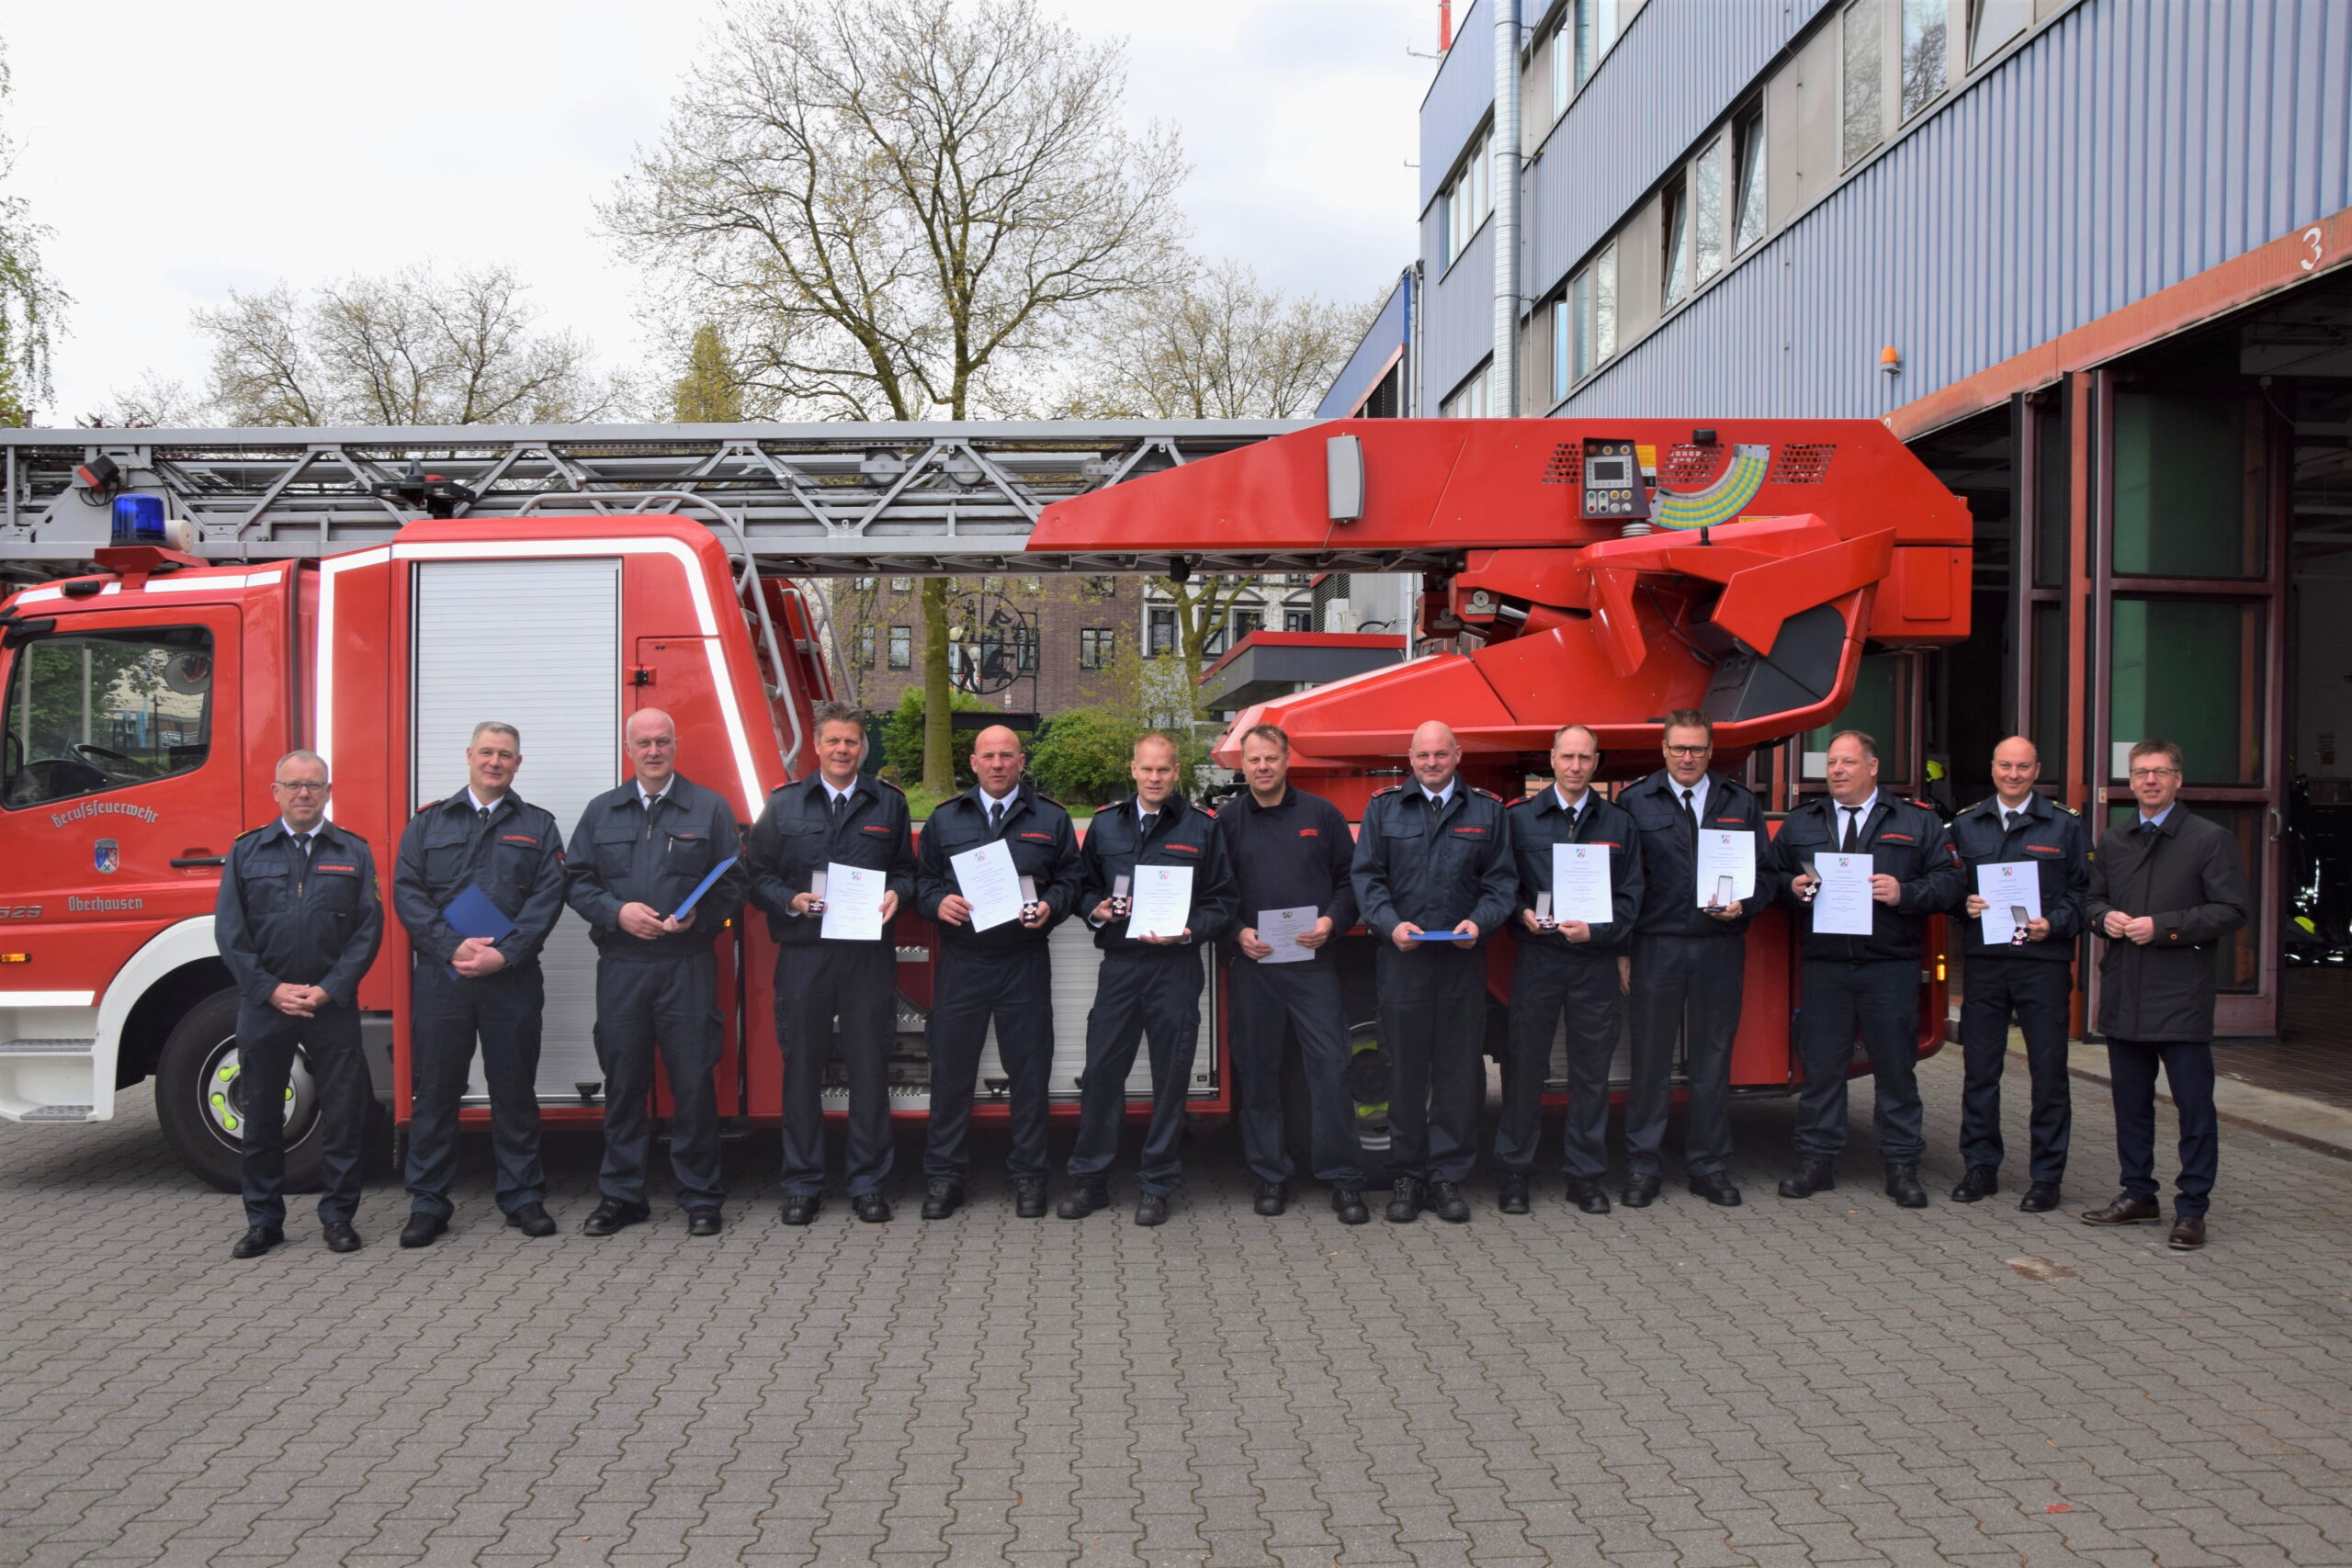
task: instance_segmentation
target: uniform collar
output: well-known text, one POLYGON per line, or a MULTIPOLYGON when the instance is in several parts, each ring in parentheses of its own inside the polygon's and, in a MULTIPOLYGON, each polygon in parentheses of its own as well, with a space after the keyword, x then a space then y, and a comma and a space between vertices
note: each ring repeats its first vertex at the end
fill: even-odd
POLYGON ((1432 795, 1417 778, 1411 788, 1438 809, 1442 810, 1461 789, 1458 774, 1448 780, 1444 790, 1432 795))
POLYGON ((985 818, 997 804, 1001 804, 1008 815, 1021 804, 1023 798, 1022 782, 1017 779, 1011 791, 1000 800, 988 795, 984 788, 976 783, 970 794, 973 803, 985 818))
POLYGON ((1546 791, 1549 797, 1548 808, 1555 808, 1570 818, 1572 824, 1580 819, 1585 811, 1589 808, 1594 799, 1593 792, 1589 785, 1578 802, 1572 806, 1564 797, 1555 781, 1546 791))
POLYGON ((661 795, 649 795, 641 779, 632 779, 638 803, 641 808, 652 802, 664 801, 679 801, 682 778, 673 772, 661 795))
POLYGON ((1883 790, 1874 789, 1871 795, 1857 807, 1850 807, 1831 796, 1824 796, 1832 813, 1832 820, 1842 826, 1844 820, 1843 814, 1849 810, 1859 811, 1858 822, 1867 825, 1876 811, 1887 799, 1883 790))
MULTIPOLYGON (((2014 809, 2018 814, 2030 819, 2039 819, 2050 814, 2050 808, 2042 796, 2037 792, 2030 792, 2024 803, 2014 809)), ((2005 824, 2011 810, 1996 794, 1987 804, 1987 808, 1996 820, 2005 824)))
POLYGON ((519 807, 520 799, 511 789, 495 803, 484 803, 476 796, 469 784, 447 803, 449 807, 470 815, 486 808, 495 816, 509 806, 519 807))
POLYGON ((820 772, 811 776, 818 792, 825 800, 829 807, 832 800, 838 796, 845 796, 854 803, 861 792, 864 782, 862 774, 854 777, 850 786, 837 791, 820 772))
POLYGON ((1147 808, 1142 802, 1139 795, 1130 799, 1139 827, 1141 825, 1147 809, 1154 809, 1161 820, 1172 821, 1182 815, 1183 799, 1182 794, 1171 794, 1158 808, 1147 808))
POLYGON ((2177 798, 2154 818, 2146 817, 2135 804, 2135 813, 2134 829, 2153 825, 2160 831, 2165 831, 2179 803, 2177 798))
MULTIPOLYGON (((319 824, 309 831, 308 835, 314 842, 327 837, 332 826, 331 819, 322 818, 319 824)), ((279 826, 285 838, 301 837, 301 830, 295 829, 281 817, 279 826)))

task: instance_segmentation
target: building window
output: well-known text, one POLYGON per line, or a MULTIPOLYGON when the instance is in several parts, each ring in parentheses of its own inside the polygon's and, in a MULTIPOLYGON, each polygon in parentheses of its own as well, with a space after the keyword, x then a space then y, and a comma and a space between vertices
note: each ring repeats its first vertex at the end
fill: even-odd
POLYGON ((1001 594, 1004 591, 1006 580, 1001 576, 984 576, 981 581, 982 592, 992 594, 1001 594))
POLYGON ((869 594, 875 592, 878 583, 878 578, 871 576, 861 576, 854 579, 854 587, 856 592, 869 594))
POLYGON ((890 592, 902 594, 911 592, 913 581, 911 577, 899 576, 890 578, 889 583, 890 592))
POLYGON ((1486 417, 1488 412, 1488 382, 1491 367, 1490 362, 1464 383, 1454 393, 1441 403, 1440 417, 1457 418, 1474 418, 1486 417))
POLYGON ((1947 39, 1947 0, 1902 0, 1902 118, 1907 120, 1934 101, 1944 91, 1948 72, 1947 39))
POLYGON ((1087 671, 1097 671, 1106 668, 1113 660, 1115 649, 1115 632, 1113 628, 1090 627, 1080 630, 1079 668, 1087 671))
POLYGON ((1663 239, 1660 276, 1664 279, 1663 304, 1669 310, 1687 297, 1690 288, 1690 206, 1687 178, 1679 175, 1661 194, 1661 229, 1663 239))
POLYGON ((911 627, 895 625, 888 628, 888 669, 902 670, 910 668, 912 642, 911 627))
POLYGON ((1491 124, 1480 131, 1466 159, 1441 195, 1440 208, 1442 228, 1441 250, 1442 268, 1452 265, 1488 215, 1491 207, 1490 173, 1493 147, 1491 124))
POLYGON ((1721 270, 1724 257, 1724 141, 1719 137, 1710 141, 1694 164, 1690 203, 1693 218, 1695 282, 1703 284, 1721 270))
POLYGON ((1283 630, 1287 633, 1306 633, 1313 631, 1313 614, 1311 609, 1286 609, 1283 613, 1283 630))
POLYGON ((1986 60, 2026 28, 2033 17, 2033 0, 1972 0, 1972 12, 1969 58, 1972 68, 1986 60))
POLYGON ((855 637, 855 662, 860 667, 869 669, 874 667, 876 657, 876 642, 875 628, 869 625, 856 628, 855 637))
POLYGON ((1732 134, 1734 170, 1734 254, 1742 252, 1763 237, 1766 225, 1765 141, 1761 104, 1750 107, 1735 119, 1732 134))
POLYGON ((1555 393, 1561 396, 1614 354, 1616 344, 1616 249, 1613 242, 1572 278, 1555 316, 1555 393))
POLYGON ((1233 637, 1236 642, 1252 634, 1265 629, 1265 614, 1261 608, 1248 608, 1235 611, 1232 618, 1233 637))
POLYGON ((1033 625, 1025 624, 1015 628, 1014 637, 1017 657, 1017 669, 1023 673, 1035 673, 1038 665, 1038 629, 1033 625))
POLYGON ((1033 595, 1042 594, 1044 591, 1044 581, 1041 576, 1029 576, 1023 579, 1023 592, 1033 595))
POLYGON ((1108 600, 1115 595, 1117 583, 1116 576, 1091 575, 1082 579, 1082 592, 1091 597, 1108 600))
POLYGON ((1565 18, 1551 35, 1548 50, 1548 81, 1550 118, 1555 122, 1563 115, 1573 98, 1577 83, 1575 72, 1574 28, 1570 20, 1565 18))
POLYGON ((1617 39, 1621 0, 1574 0, 1574 82, 1579 91, 1617 39))
POLYGON ((1854 0, 1842 14, 1842 71, 1841 116, 1843 163, 1849 166, 1877 148, 1883 137, 1880 12, 1883 0, 1854 0))
POLYGON ((1154 606, 1147 610, 1147 638, 1144 650, 1146 658, 1154 658, 1175 652, 1177 645, 1175 612, 1173 608, 1154 606))

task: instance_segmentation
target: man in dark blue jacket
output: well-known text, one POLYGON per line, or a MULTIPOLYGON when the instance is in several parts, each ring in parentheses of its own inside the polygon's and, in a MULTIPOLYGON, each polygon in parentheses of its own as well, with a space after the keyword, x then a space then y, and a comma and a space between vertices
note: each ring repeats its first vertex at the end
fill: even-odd
POLYGON ((2071 1111, 2067 1057, 2074 947, 2084 928, 2084 902, 2089 884, 2089 835, 2076 814, 2038 794, 2039 750, 2024 736, 2011 736, 1996 746, 1992 763, 1996 795, 1959 813, 1950 831, 1965 873, 1964 991, 1960 1029, 1965 1072, 1961 1145, 1966 1173, 1950 1195, 1955 1201, 1975 1201, 1996 1192, 2004 1149, 2000 1125, 2000 1086, 2012 1014, 2025 1040, 2031 1091, 2030 1183, 2018 1206, 2028 1212, 2048 1212, 2059 1204, 2069 1145, 2071 1111), (1990 907, 1976 890, 1980 866, 2008 866, 2007 874, 2031 878, 2041 913, 1997 945, 1986 942, 1982 918, 1990 907))
POLYGON ((1512 974, 1510 1050, 1503 1075, 1503 1110, 1496 1142, 1500 1208, 1509 1214, 1530 1212, 1530 1183, 1540 1143, 1540 1101, 1564 1010, 1566 1020, 1568 1102, 1564 1137, 1567 1198, 1588 1213, 1607 1213, 1605 1138, 1610 1101, 1609 1073, 1623 1025, 1622 963, 1645 892, 1636 826, 1630 815, 1589 788, 1600 759, 1597 735, 1586 726, 1571 724, 1556 731, 1551 756, 1553 785, 1510 803, 1508 816, 1519 884, 1518 950, 1512 974), (1568 859, 1596 859, 1609 869, 1610 919, 1569 918, 1555 879, 1555 849, 1568 859))
POLYGON ((1279 726, 1255 726, 1242 736, 1240 761, 1249 787, 1218 814, 1238 899, 1236 935, 1227 946, 1229 1031, 1243 1150, 1256 1180, 1255 1208, 1260 1215, 1280 1215, 1287 1206, 1293 1162, 1284 1139, 1283 1070, 1285 1034, 1296 1034, 1308 1109, 1309 1151, 1316 1177, 1329 1186, 1333 1210, 1344 1224, 1368 1224, 1353 1100, 1345 1080, 1351 1052, 1335 941, 1353 925, 1357 913, 1351 873, 1354 842, 1339 807, 1289 782, 1290 739, 1279 726), (1280 931, 1267 920, 1303 909, 1312 913, 1280 931))
POLYGON ((1712 721, 1698 709, 1668 714, 1661 737, 1666 767, 1621 794, 1618 800, 1640 829, 1644 892, 1631 953, 1631 1077, 1625 1111, 1627 1168, 1622 1200, 1630 1207, 1647 1206, 1660 1193, 1663 1146, 1677 1043, 1687 1043, 1686 1164, 1690 1191, 1721 1206, 1737 1205, 1742 1198, 1727 1175, 1732 1151, 1729 1115, 1730 1063, 1743 1003, 1746 931, 1755 911, 1768 906, 1781 883, 1760 803, 1738 780, 1709 771, 1713 750, 1712 721), (1752 834, 1755 885, 1750 897, 1718 900, 1719 889, 1698 887, 1698 835, 1702 831, 1752 834))
POLYGON ((1075 1186, 1057 1208, 1061 1218, 1079 1219, 1109 1203, 1106 1173, 1116 1154, 1126 1105, 1126 1082, 1140 1039, 1148 1039, 1154 1105, 1140 1159, 1136 1224, 1154 1226, 1166 1221, 1169 1195, 1180 1176, 1179 1148, 1200 1022, 1199 999, 1204 981, 1202 949, 1226 933, 1237 911, 1228 862, 1215 812, 1187 802, 1178 790, 1181 755, 1172 739, 1154 732, 1136 741, 1130 765, 1137 794, 1094 815, 1081 848, 1081 902, 1102 955, 1088 1025, 1080 1126, 1068 1168, 1075 1186), (1190 868, 1190 904, 1184 925, 1177 931, 1134 931, 1130 920, 1136 882, 1157 866, 1190 868))
POLYGON ((1855 729, 1833 736, 1826 756, 1827 795, 1805 801, 1782 821, 1777 847, 1790 871, 1789 894, 1803 942, 1798 1044, 1804 1072, 1795 1138, 1799 1168, 1778 1187, 1782 1197, 1801 1199, 1835 1187, 1835 1163, 1848 1135, 1848 1068, 1858 1031, 1872 1067, 1876 1122, 1888 1195, 1905 1208, 1925 1207, 1928 1200, 1917 1171, 1924 1148, 1922 1108, 1916 1079, 1921 976, 1927 919, 1961 904, 1963 874, 1941 819, 1929 808, 1895 798, 1877 787, 1879 762, 1872 737, 1855 729), (1866 936, 1817 931, 1819 858, 1831 853, 1871 857, 1871 932, 1866 936))
POLYGON ((361 1044, 356 990, 381 943, 382 918, 371 851, 364 840, 325 819, 330 780, 325 762, 313 751, 297 750, 278 760, 273 788, 280 818, 236 840, 222 873, 216 902, 214 936, 239 993, 236 1032, 243 1111, 242 1177, 247 1231, 232 1247, 235 1258, 256 1258, 283 1240, 284 1102, 296 1053, 306 1055, 318 1094, 324 1176, 318 1209, 326 1245, 336 1253, 356 1250, 363 1245, 353 1223, 360 1195, 361 1156, 372 1090, 361 1044))
POLYGON ((1363 921, 1380 942, 1375 959, 1383 1042, 1390 1055, 1391 1198, 1385 1215, 1393 1224, 1413 1223, 1426 1205, 1450 1223, 1468 1221, 1471 1209, 1459 1189, 1475 1164, 1476 1123, 1483 1094, 1481 1051, 1487 1017, 1486 955, 1481 947, 1510 918, 1519 881, 1501 799, 1458 779, 1462 750, 1449 726, 1431 720, 1414 731, 1408 754, 1414 783, 1381 790, 1367 804, 1351 871, 1363 921))
POLYGON ((668 1074, 673 1103, 670 1143, 673 1171, 692 1236, 716 1236, 722 1228, 718 1109, 713 1077, 723 1046, 717 1009, 717 942, 744 899, 749 879, 740 860, 741 835, 734 809, 724 797, 678 774, 675 722, 661 708, 643 708, 629 716, 623 737, 635 777, 589 802, 572 838, 567 900, 588 924, 598 952, 596 1049, 605 1081, 605 1155, 599 1177, 600 1202, 582 1227, 590 1235, 605 1235, 650 1218, 646 1176, 651 1140, 650 1101, 657 1046, 668 1074), (717 867, 733 862, 681 920, 674 913, 717 867))
POLYGON ((770 933, 778 945, 775 978, 777 1039, 783 1057, 782 1223, 808 1225, 819 1212, 825 1171, 821 1090, 839 1019, 839 1050, 849 1076, 847 1184, 855 1214, 864 1223, 888 1223, 892 1213, 885 1189, 892 1161, 887 1066, 896 1032, 896 950, 888 925, 913 893, 913 858, 908 807, 901 790, 859 772, 866 750, 865 715, 850 705, 827 701, 811 712, 819 772, 773 791, 747 844, 752 901, 767 913, 770 933), (884 873, 879 939, 824 939, 824 905, 846 890, 816 886, 831 863, 884 873))
POLYGON ((1007 1083, 1012 1147, 1008 1161, 1019 1218, 1042 1218, 1047 1202, 1049 1082, 1055 1046, 1049 935, 1078 906, 1080 874, 1077 839, 1068 811, 1022 778, 1025 759, 1018 734, 1005 726, 990 726, 977 736, 971 758, 976 787, 942 804, 924 823, 915 871, 915 909, 937 927, 938 953, 928 1032, 932 1099, 926 1126, 924 1219, 946 1219, 964 1202, 970 1162, 967 1140, 983 1047, 992 1020, 1007 1083), (954 858, 998 844, 1035 897, 1020 916, 975 931, 972 906, 960 890, 954 858))
POLYGON ((538 953, 564 910, 564 845, 553 817, 514 793, 513 780, 522 762, 517 729, 502 722, 477 724, 467 751, 468 788, 422 808, 403 830, 395 875, 393 908, 410 937, 414 963, 411 1060, 413 1096, 406 1179, 413 1208, 399 1239, 404 1248, 428 1246, 446 1230, 454 1209, 447 1193, 456 1168, 458 1112, 478 1037, 490 1101, 497 1201, 509 1225, 537 1238, 555 1234, 555 1222, 546 1210, 537 1081, 544 1010, 544 981, 538 953), (443 916, 447 906, 469 887, 478 888, 514 928, 496 939, 461 937, 443 916))

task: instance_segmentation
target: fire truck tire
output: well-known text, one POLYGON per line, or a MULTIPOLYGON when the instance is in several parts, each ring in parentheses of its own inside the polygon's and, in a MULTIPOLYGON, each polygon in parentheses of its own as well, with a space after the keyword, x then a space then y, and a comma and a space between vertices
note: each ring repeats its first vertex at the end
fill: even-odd
MULTIPOLYGON (((234 1027, 238 998, 233 991, 220 991, 198 1003, 184 1016, 165 1043, 155 1076, 158 1121, 166 1144, 186 1167, 214 1188, 230 1192, 240 1190, 242 1104, 234 1027)), ((321 1184, 322 1154, 316 1093, 305 1061, 297 1055, 286 1123, 285 1190, 290 1192, 315 1191, 321 1184)))
MULTIPOLYGON (((1366 1186, 1382 1186, 1388 1183, 1387 1063, 1380 1048, 1377 1021, 1355 1023, 1351 1032, 1351 1060, 1344 1081, 1352 1102, 1360 1160, 1366 1186)), ((1308 1100, 1302 1058, 1293 1040, 1285 1052, 1283 1097, 1285 1137, 1295 1168, 1304 1176, 1313 1172, 1308 1100)))

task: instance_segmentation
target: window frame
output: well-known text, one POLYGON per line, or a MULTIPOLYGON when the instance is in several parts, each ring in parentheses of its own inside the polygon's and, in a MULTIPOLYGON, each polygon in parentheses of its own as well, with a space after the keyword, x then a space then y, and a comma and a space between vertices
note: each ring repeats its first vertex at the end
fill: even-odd
POLYGON ((1839 171, 1849 171, 1884 146, 1888 139, 1885 107, 1883 0, 1850 0, 1838 14, 1839 171), (1875 119, 1868 143, 1858 142, 1853 126, 1859 110, 1868 108, 1875 119), (1857 75, 1856 58, 1858 45, 1867 42, 1868 74, 1857 75), (1854 37, 1856 18, 1867 18, 1870 35, 1866 41, 1854 37), (1858 100, 1858 90, 1867 85, 1868 104, 1858 100))
POLYGON ((1952 87, 1950 54, 1950 0, 1895 0, 1897 10, 1897 126, 1905 125, 1932 110, 1952 87), (1927 48, 1931 38, 1936 76, 1936 86, 1914 107, 1911 102, 1911 74, 1915 48, 1927 48), (1932 25, 1923 27, 1915 46, 1913 29, 1914 19, 1933 13, 1932 25))
POLYGON ((1769 237, 1770 231, 1769 206, 1769 143, 1766 139, 1765 103, 1759 96, 1732 115, 1726 135, 1730 143, 1730 239, 1724 266, 1769 237), (1752 213, 1756 220, 1754 233, 1749 236, 1747 220, 1752 213))
POLYGON ((1096 671, 1107 668, 1116 657, 1115 643, 1116 628, 1106 626, 1080 627, 1079 637, 1078 668, 1082 671, 1096 671))
MULTIPOLYGON (((214 729, 221 672, 220 631, 213 624, 175 621, 162 624, 79 625, 34 636, 12 651, 5 685, 0 685, 0 727, 19 758, 17 769, 0 781, 0 809, 28 810, 188 776, 202 770, 219 754, 233 749, 214 729), (176 656, 197 655, 208 669, 194 723, 202 748, 199 754, 175 766, 169 753, 187 746, 161 745, 163 771, 141 777, 119 776, 74 751, 75 745, 97 748, 140 763, 143 758, 103 742, 137 743, 118 730, 99 728, 102 715, 138 711, 160 739, 164 722, 153 699, 160 694, 150 689, 145 710, 102 709, 96 705, 104 694, 90 682, 86 653, 91 645, 117 645, 141 649, 141 657, 117 673, 116 680, 152 652, 172 649, 163 638, 173 634, 202 640, 175 649, 176 656), (67 743, 65 757, 35 757, 32 705, 35 666, 43 649, 85 650, 82 681, 84 741, 67 743), (14 798, 16 781, 37 764, 71 761, 100 776, 96 784, 20 800, 14 798)), ((154 679, 169 680, 159 669, 154 679)))
POLYGON ((911 626, 893 625, 888 628, 888 668, 891 670, 907 670, 911 668, 912 651, 912 630, 911 626))

